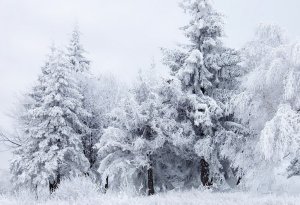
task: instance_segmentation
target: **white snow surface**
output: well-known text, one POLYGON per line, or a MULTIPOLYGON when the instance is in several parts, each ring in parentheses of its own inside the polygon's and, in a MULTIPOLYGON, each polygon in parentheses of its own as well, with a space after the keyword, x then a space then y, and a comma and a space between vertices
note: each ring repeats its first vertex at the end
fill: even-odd
POLYGON ((270 194, 260 195, 240 192, 232 193, 214 193, 207 191, 192 190, 194 191, 182 192, 169 192, 148 197, 146 196, 133 197, 123 194, 118 195, 110 194, 100 194, 93 197, 82 197, 75 199, 62 200, 54 199, 50 199, 43 201, 37 201, 26 197, 26 195, 17 197, 0 196, 0 205, 37 205, 41 204, 46 205, 103 205, 101 204, 110 205, 300 205, 300 196, 280 195, 274 195, 270 194))

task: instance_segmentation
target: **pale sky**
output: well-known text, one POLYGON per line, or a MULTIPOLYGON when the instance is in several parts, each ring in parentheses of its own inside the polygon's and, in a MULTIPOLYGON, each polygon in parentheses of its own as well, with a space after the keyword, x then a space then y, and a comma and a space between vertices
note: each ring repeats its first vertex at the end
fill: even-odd
MULTIPOLYGON (((187 18, 178 6, 178 0, 0 0, 0 128, 11 129, 10 119, 5 115, 12 109, 17 95, 29 88, 37 78, 50 45, 54 42, 59 46, 63 46, 68 43, 69 35, 75 23, 78 22, 82 35, 82 43, 88 52, 87 56, 92 60, 92 71, 96 74, 109 72, 128 82, 133 79, 140 68, 148 67, 153 58, 160 69, 160 47, 172 47, 183 40, 182 33, 178 28, 186 24, 187 18)), ((227 37, 225 41, 228 46, 239 48, 252 37, 255 27, 261 23, 268 23, 277 24, 287 30, 291 37, 300 37, 300 26, 297 22, 300 18, 300 0, 214 0, 215 7, 225 15, 227 37)), ((0 152, 0 169, 8 169, 8 161, 11 156, 8 152, 0 152)), ((0 151, 6 149, 0 146, 0 151)))

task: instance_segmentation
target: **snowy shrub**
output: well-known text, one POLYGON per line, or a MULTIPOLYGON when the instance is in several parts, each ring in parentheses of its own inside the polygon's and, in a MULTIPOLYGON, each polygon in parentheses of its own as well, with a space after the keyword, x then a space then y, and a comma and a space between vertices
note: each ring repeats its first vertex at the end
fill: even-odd
POLYGON ((61 181, 59 188, 55 191, 51 197, 57 200, 76 200, 80 198, 82 199, 85 198, 89 198, 94 197, 100 194, 100 185, 95 183, 93 180, 88 177, 75 177, 61 181))

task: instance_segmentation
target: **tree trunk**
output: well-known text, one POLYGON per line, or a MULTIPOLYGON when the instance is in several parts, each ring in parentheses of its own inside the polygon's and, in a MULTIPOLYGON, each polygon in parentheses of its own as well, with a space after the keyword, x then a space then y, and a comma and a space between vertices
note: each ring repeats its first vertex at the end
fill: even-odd
POLYGON ((149 197, 150 195, 154 195, 155 191, 154 193, 154 189, 153 174, 153 168, 151 167, 147 170, 148 174, 148 178, 147 182, 148 188, 148 193, 149 197))
POLYGON ((60 176, 58 175, 56 179, 57 180, 55 180, 52 182, 49 181, 49 187, 50 193, 51 195, 54 191, 55 193, 55 191, 58 187, 60 183, 60 176))
POLYGON ((239 185, 241 181, 242 177, 238 177, 238 179, 236 185, 239 185))
POLYGON ((155 191, 154 190, 154 183, 153 174, 152 159, 151 154, 148 154, 149 162, 149 166, 147 172, 148 176, 147 180, 147 184, 148 196, 153 195, 154 195, 155 191))
POLYGON ((35 195, 35 199, 38 200, 38 185, 35 185, 34 189, 35 195))
POLYGON ((201 173, 201 181, 203 186, 211 186, 212 184, 212 183, 209 177, 209 164, 203 159, 201 159, 200 163, 201 171, 200 169, 201 173))
POLYGON ((108 175, 106 178, 106 182, 104 186, 105 192, 105 194, 108 189, 108 175))

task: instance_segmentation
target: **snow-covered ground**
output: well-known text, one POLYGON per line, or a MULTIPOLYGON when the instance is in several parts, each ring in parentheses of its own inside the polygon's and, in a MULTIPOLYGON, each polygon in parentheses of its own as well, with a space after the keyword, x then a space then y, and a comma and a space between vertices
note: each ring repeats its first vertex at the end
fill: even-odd
POLYGON ((36 200, 36 194, 33 192, 26 189, 21 191, 15 192, 9 181, 9 175, 7 171, 2 170, 0 173, 0 205, 300 205, 300 178, 292 178, 284 183, 278 184, 278 188, 273 190, 273 194, 259 194, 253 191, 249 192, 234 191, 221 193, 219 192, 213 192, 210 190, 202 190, 196 189, 188 191, 170 191, 166 193, 161 193, 150 197, 146 196, 136 196, 137 194, 133 192, 124 192, 120 194, 109 193, 105 194, 101 193, 101 188, 91 181, 90 178, 82 177, 77 177, 70 180, 65 180, 61 182, 60 186, 50 198, 48 189, 42 188, 38 191, 39 200, 36 200))
POLYGON ((161 194, 149 197, 131 197, 124 195, 120 195, 102 194, 92 197, 81 197, 76 199, 66 199, 62 200, 54 199, 48 199, 44 201, 36 201, 26 197, 27 196, 11 197, 0 196, 0 205, 37 205, 41 204, 46 205, 300 205, 300 196, 276 195, 258 195, 254 194, 237 192, 238 193, 216 193, 206 192, 194 190, 195 191, 183 192, 170 192, 165 194, 161 194))

